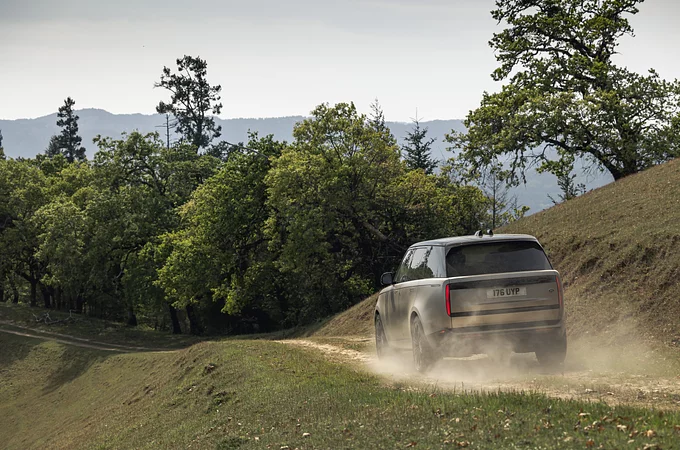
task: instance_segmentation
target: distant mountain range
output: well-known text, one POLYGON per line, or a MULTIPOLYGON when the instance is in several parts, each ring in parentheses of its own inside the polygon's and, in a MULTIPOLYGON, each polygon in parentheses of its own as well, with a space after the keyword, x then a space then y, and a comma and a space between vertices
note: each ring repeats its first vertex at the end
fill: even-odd
MULTIPOLYGON (((96 152, 96 147, 91 140, 98 135, 118 138, 124 132, 131 132, 137 130, 144 133, 156 131, 164 136, 165 130, 165 116, 160 115, 126 114, 114 114, 98 109, 85 109, 77 111, 79 118, 79 130, 89 158, 96 152)), ((0 129, 2 133, 5 152, 10 157, 33 157, 45 150, 51 136, 58 133, 56 113, 33 119, 0 120, 0 129)), ((232 143, 247 142, 248 131, 256 131, 262 136, 272 134, 278 140, 292 141, 292 129, 296 123, 304 119, 303 115, 273 118, 216 119, 216 123, 222 126, 222 138, 232 143)), ((559 191, 555 177, 551 175, 531 173, 527 178, 527 184, 514 190, 520 203, 530 207, 530 213, 534 213, 552 205, 548 195, 557 198, 559 191)), ((436 139, 433 145, 433 157, 444 161, 453 155, 447 150, 444 136, 452 130, 465 131, 463 123, 459 120, 434 120, 421 122, 421 126, 428 128, 428 136, 436 139)), ((588 177, 579 177, 579 182, 585 183, 589 190, 613 181, 608 174, 588 177)), ((400 122, 387 123, 400 145, 413 124, 400 122)), ((175 135, 171 133, 171 139, 177 139, 175 135)))

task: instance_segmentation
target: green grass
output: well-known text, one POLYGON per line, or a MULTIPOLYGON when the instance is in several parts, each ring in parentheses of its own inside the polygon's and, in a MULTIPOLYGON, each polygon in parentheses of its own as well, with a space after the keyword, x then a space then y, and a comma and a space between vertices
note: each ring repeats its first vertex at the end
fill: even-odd
POLYGON ((396 385, 386 386, 383 380, 361 371, 331 363, 315 353, 264 340, 205 342, 174 352, 112 355, 33 339, 2 335, 0 361, 0 441, 6 449, 53 448, 57 449, 170 448, 224 449, 239 448, 405 448, 415 442, 418 448, 461 447, 494 448, 641 448, 652 443, 670 449, 680 438, 680 413, 552 399, 534 393, 445 393, 432 390, 420 391, 396 385))
POLYGON ((662 342, 676 349, 676 357, 680 352, 680 221, 680 160, 675 160, 590 192, 578 198, 520 220, 500 230, 504 232, 533 234, 542 242, 555 266, 562 274, 566 289, 565 302, 568 315, 568 325, 572 335, 596 334, 603 342, 647 340, 662 342))

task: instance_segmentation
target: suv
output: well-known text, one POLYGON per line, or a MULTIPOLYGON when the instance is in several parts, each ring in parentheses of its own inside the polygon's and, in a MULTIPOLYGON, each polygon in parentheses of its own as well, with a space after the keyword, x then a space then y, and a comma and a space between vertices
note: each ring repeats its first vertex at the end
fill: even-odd
POLYGON ((494 235, 490 230, 485 236, 481 231, 472 236, 446 238, 416 243, 408 249, 396 273, 385 273, 380 280, 386 287, 380 292, 375 309, 375 329, 377 353, 381 359, 390 349, 412 349, 416 371, 424 372, 443 356, 468 356, 480 353, 493 354, 513 351, 519 353, 535 352, 539 363, 547 366, 564 362, 567 347, 562 285, 559 274, 552 266, 537 239, 528 235, 494 235))

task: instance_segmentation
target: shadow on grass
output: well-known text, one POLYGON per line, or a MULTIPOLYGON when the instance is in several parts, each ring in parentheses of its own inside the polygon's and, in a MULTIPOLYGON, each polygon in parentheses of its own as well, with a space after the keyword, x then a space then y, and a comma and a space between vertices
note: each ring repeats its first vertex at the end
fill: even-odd
POLYGON ((90 369, 94 365, 102 362, 106 359, 116 355, 116 353, 67 346, 63 348, 59 363, 55 365, 46 380, 42 390, 42 394, 48 394, 57 390, 66 384, 75 380, 90 369))
POLYGON ((0 333, 0 369, 6 369, 18 361, 25 359, 33 350, 37 346, 42 342, 36 339, 31 339, 0 333))

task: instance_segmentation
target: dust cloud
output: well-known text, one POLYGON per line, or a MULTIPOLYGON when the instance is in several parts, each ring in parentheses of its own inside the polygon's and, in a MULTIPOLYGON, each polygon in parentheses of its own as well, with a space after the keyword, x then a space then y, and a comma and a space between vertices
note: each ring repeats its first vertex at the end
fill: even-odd
POLYGON ((364 363, 369 370, 396 385, 411 389, 436 390, 455 392, 492 392, 499 391, 522 392, 539 392, 553 397, 586 399, 590 401, 601 401, 611 404, 635 404, 680 410, 680 352, 652 346, 629 328, 612 331, 619 338, 605 339, 599 336, 570 336, 567 355, 564 364, 550 368, 540 365, 533 353, 512 353, 502 341, 491 344, 474 355, 465 357, 447 357, 440 360, 425 374, 419 374, 413 368, 411 351, 393 351, 384 359, 375 357, 364 363))

